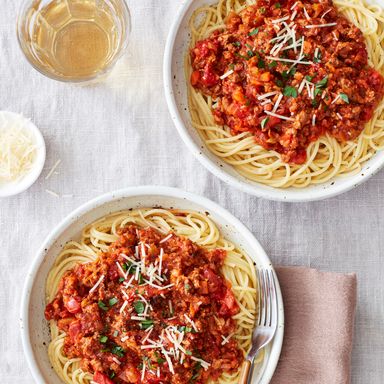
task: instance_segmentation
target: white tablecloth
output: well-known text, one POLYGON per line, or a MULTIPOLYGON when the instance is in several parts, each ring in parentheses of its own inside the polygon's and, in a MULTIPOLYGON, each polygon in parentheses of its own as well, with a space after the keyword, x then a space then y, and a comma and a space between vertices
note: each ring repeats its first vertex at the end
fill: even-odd
POLYGON ((383 259, 384 243, 384 171, 378 174, 364 185, 342 196, 326 201, 298 205, 270 202, 246 195, 224 184, 207 172, 189 152, 179 138, 169 116, 163 93, 162 70, 162 56, 168 29, 181 2, 175 0, 128 0, 133 20, 133 32, 128 54, 117 66, 111 78, 100 85, 85 87, 62 84, 48 79, 35 72, 24 59, 19 49, 15 33, 15 22, 20 0, 1 0, 0 25, 0 109, 20 112, 34 121, 42 131, 46 140, 48 152, 46 167, 42 176, 32 188, 19 196, 0 200, 0 382, 16 384, 31 383, 32 378, 23 355, 19 334, 18 324, 21 290, 27 271, 39 246, 45 237, 64 216, 84 202, 105 192, 129 186, 144 184, 160 184, 178 187, 206 196, 227 208, 249 227, 262 244, 274 263, 286 265, 303 265, 342 272, 358 272, 359 292, 352 380, 354 384, 382 384, 384 375, 384 263, 383 259), (48 171, 58 159, 62 160, 58 173, 45 181, 48 171), (61 195, 59 199, 46 193, 47 188, 61 195))

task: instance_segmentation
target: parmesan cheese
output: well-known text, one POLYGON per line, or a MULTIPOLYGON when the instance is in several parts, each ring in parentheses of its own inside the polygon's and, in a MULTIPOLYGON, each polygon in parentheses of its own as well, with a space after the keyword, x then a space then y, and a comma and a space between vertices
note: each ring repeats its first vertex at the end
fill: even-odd
POLYGON ((37 145, 32 133, 26 128, 29 120, 15 114, 12 118, 7 118, 2 114, 0 117, 0 181, 5 183, 16 182, 21 179, 32 170, 37 158, 37 145))

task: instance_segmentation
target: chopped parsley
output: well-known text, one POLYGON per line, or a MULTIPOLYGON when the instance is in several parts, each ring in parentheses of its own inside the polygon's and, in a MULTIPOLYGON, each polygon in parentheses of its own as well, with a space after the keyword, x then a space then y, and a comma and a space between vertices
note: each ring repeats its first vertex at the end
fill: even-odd
POLYGON ((311 103, 313 107, 317 107, 318 105, 318 104, 317 100, 313 99, 311 102, 311 103))
POLYGON ((191 333, 193 332, 193 329, 191 327, 183 326, 179 326, 178 329, 180 332, 191 333))
POLYGON ((261 7, 260 9, 260 13, 264 14, 266 12, 266 8, 265 7, 261 7))
POLYGON ((297 89, 294 87, 290 86, 286 86, 283 91, 284 96, 296 98, 298 95, 297 89))
POLYGON ((327 85, 328 83, 328 76, 325 76, 323 79, 316 83, 315 88, 315 93, 314 91, 315 96, 319 95, 327 85))
POLYGON ((282 75, 282 77, 286 80, 290 77, 294 76, 296 72, 296 68, 295 67, 290 70, 288 71, 283 71, 281 75, 282 75))
POLYGON ((145 306, 143 302, 142 301, 138 301, 133 303, 134 308, 137 313, 138 314, 142 314, 144 312, 145 308, 145 306))
POLYGON ((191 287, 187 282, 185 285, 185 290, 189 291, 191 288, 191 287))
POLYGON ((109 306, 111 307, 118 303, 118 299, 115 297, 114 297, 110 299, 109 302, 109 306))
POLYGON ((116 330, 113 332, 113 336, 116 337, 118 336, 119 332, 120 331, 116 330))
POLYGON ((264 118, 261 122, 261 128, 264 129, 269 120, 269 118, 268 117, 264 118))
POLYGON ((252 50, 248 50, 247 53, 250 58, 254 56, 255 55, 253 51, 252 50))
POLYGON ((349 99, 348 95, 347 95, 344 93, 340 93, 339 95, 340 99, 347 103, 348 105, 349 103, 349 99))
POLYGON ((282 81, 278 79, 277 81, 276 79, 276 85, 280 87, 281 89, 284 85, 283 81, 282 81))
POLYGON ((121 346, 117 346, 115 345, 111 350, 111 352, 119 357, 124 357, 125 353, 125 351, 121 346))
POLYGON ((152 320, 145 320, 140 323, 140 328, 143 330, 150 328, 154 323, 154 321, 152 320))
POLYGON ((281 5, 278 1, 276 4, 275 2, 275 8, 279 9, 280 7, 281 9, 281 5))
POLYGON ((107 311, 108 309, 107 305, 102 301, 100 299, 98 303, 99 308, 103 310, 103 311, 107 311))
POLYGON ((100 336, 99 340, 101 344, 102 342, 103 344, 107 343, 108 339, 108 337, 106 336, 100 336))
POLYGON ((125 281, 125 278, 124 277, 120 277, 118 281, 120 282, 118 283, 121 283, 125 281))
POLYGON ((241 45, 242 44, 238 41, 234 42, 232 44, 237 47, 240 47, 241 45))
POLYGON ((257 34, 258 34, 259 30, 259 28, 256 28, 247 35, 252 36, 253 36, 257 34))
POLYGON ((267 67, 271 68, 275 68, 277 66, 277 62, 275 61, 273 61, 267 65, 269 66, 267 67))
POLYGON ((311 82, 313 78, 312 76, 306 75, 305 78, 308 82, 311 82))
POLYGON ((265 61, 264 61, 261 59, 259 59, 258 64, 258 68, 262 69, 265 68, 265 61))

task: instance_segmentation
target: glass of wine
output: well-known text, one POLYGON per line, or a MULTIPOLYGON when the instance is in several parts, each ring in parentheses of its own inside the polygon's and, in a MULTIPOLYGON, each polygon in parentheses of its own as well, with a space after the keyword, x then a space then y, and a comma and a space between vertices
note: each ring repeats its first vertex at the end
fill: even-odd
POLYGON ((24 54, 32 66, 43 74, 53 79, 65 82, 84 82, 97 79, 111 71, 113 67, 126 50, 130 33, 131 23, 129 10, 124 0, 24 0, 17 22, 17 30, 19 43, 24 54))

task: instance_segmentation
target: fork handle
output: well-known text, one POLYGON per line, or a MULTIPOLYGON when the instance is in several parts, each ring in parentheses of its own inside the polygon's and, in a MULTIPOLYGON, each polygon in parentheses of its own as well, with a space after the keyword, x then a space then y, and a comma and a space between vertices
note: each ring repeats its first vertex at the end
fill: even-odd
POLYGON ((240 375, 239 384, 247 384, 251 367, 251 363, 249 360, 245 360, 243 364, 242 369, 240 375))

